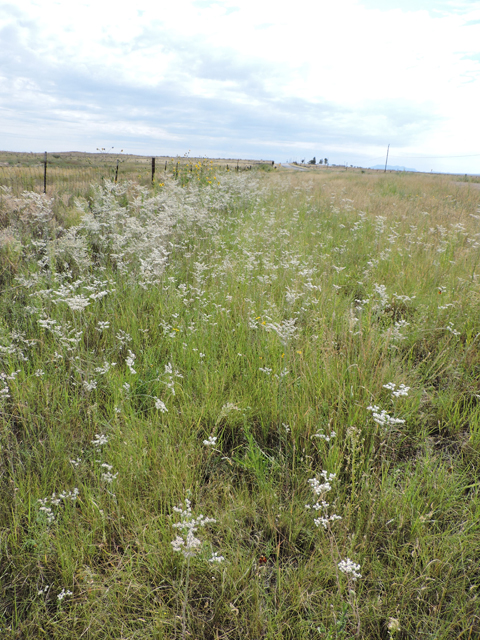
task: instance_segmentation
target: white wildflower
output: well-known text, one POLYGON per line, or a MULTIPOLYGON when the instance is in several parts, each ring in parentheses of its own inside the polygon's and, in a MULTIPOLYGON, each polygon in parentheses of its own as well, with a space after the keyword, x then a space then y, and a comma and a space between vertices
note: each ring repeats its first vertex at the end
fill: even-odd
POLYGON ((360 565, 355 563, 347 557, 345 560, 341 560, 338 564, 339 570, 346 574, 350 576, 352 580, 357 580, 355 579, 360 578, 363 576, 359 573, 360 569, 360 565))
POLYGON ((385 410, 380 410, 379 406, 374 405, 369 407, 368 405, 367 410, 372 412, 372 416, 375 423, 376 423, 380 426, 392 426, 398 424, 404 424, 405 420, 395 418, 389 415, 385 410))
POLYGON ((69 307, 72 311, 83 311, 90 303, 87 298, 82 295, 78 295, 68 298, 63 298, 63 301, 66 302, 69 307))
POLYGON ((341 516, 334 514, 328 514, 328 507, 330 506, 323 498, 324 495, 332 489, 331 483, 335 480, 336 475, 323 470, 321 473, 324 481, 322 484, 316 477, 308 481, 314 494, 318 497, 316 503, 311 505, 305 505, 306 508, 317 512, 322 511, 314 520, 314 523, 317 527, 322 526, 326 529, 328 528, 329 524, 341 519, 341 516))
POLYGON ((41 504, 39 511, 43 512, 47 519, 48 524, 51 524, 55 519, 54 512, 52 508, 57 506, 63 501, 69 500, 75 502, 79 494, 78 488, 74 488, 73 491, 63 491, 57 496, 55 492, 49 497, 37 500, 41 504))
POLYGON ((95 434, 96 439, 91 441, 92 444, 97 448, 104 445, 108 443, 108 436, 107 436, 103 434, 95 434))
POLYGON ((132 374, 136 374, 136 372, 134 368, 133 367, 135 362, 136 356, 131 350, 128 350, 128 356, 126 359, 126 363, 129 369, 132 374))
POLYGON ((331 431, 330 435, 326 435, 321 431, 317 432, 313 437, 325 440, 326 443, 330 442, 330 440, 336 437, 336 433, 335 431, 331 431))
POLYGON ((280 339, 283 345, 286 346, 288 342, 297 336, 299 329, 295 326, 296 318, 292 319, 283 320, 281 324, 277 323, 267 323, 264 328, 268 331, 272 331, 276 332, 280 339))
POLYGON ((57 595, 57 599, 61 602, 65 597, 73 595, 74 594, 70 591, 63 588, 61 592, 57 595))
POLYGON ((215 446, 217 441, 217 437, 213 436, 210 436, 208 439, 203 441, 203 444, 206 446, 215 446))
POLYGON ((103 367, 97 367, 95 368, 95 372, 103 375, 107 373, 110 369, 112 367, 116 365, 116 363, 115 362, 109 363, 105 360, 103 367))
POLYGON ((132 340, 131 336, 127 333, 122 330, 120 330, 115 336, 119 342, 121 347, 125 346, 126 344, 132 340))
POLYGON ((163 401, 156 397, 154 398, 155 402, 155 408, 163 413, 169 412, 166 406, 163 401))
POLYGON ((389 631, 395 633, 399 632, 401 628, 399 619, 394 618, 390 617, 389 620, 387 627, 389 631))
POLYGON ((461 333, 454 329, 453 324, 452 322, 448 322, 450 323, 444 328, 455 336, 459 336, 460 334, 461 333))
POLYGON ((219 554, 216 552, 212 552, 212 555, 210 559, 209 560, 210 563, 220 563, 226 559, 221 555, 217 555, 219 554))
POLYGON ((110 483, 117 478, 118 474, 118 472, 114 474, 113 475, 110 471, 106 471, 108 472, 102 473, 102 478, 105 482, 110 483))
POLYGON ((234 403, 230 403, 230 402, 222 406, 220 414, 221 417, 228 415, 230 412, 235 411, 241 411, 241 409, 234 403))
POLYGON ((216 520, 200 515, 194 518, 192 513, 190 499, 185 499, 185 509, 178 507, 174 507, 174 511, 180 514, 181 521, 172 526, 181 530, 183 537, 178 534, 175 540, 171 542, 174 551, 182 552, 185 558, 188 558, 195 555, 197 550, 202 544, 201 540, 194 536, 199 527, 203 527, 207 524, 216 522, 216 520))
POLYGON ((408 391, 411 389, 403 384, 400 384, 397 390, 396 385, 396 384, 392 382, 391 382, 384 385, 383 384, 383 388, 385 388, 391 391, 392 391, 392 396, 397 397, 408 396, 408 391))

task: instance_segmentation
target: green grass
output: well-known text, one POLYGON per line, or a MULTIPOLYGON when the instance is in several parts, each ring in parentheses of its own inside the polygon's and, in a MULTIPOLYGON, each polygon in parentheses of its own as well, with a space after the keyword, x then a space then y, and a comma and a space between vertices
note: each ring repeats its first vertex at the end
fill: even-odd
POLYGON ((222 173, 215 182, 207 169, 192 181, 188 167, 180 177, 149 188, 128 182, 57 194, 51 202, 4 193, 0 201, 0 413, 0 626, 2 638, 80 638, 311 639, 332 638, 473 639, 480 634, 478 610, 480 531, 479 471, 480 433, 480 295, 478 274, 480 193, 457 186, 440 176, 344 173, 222 173), (188 497, 193 515, 216 519, 194 533, 202 542, 187 559, 170 544, 187 530, 174 527, 188 497), (322 471, 337 475, 320 497, 330 505, 315 512, 305 506, 316 501, 308 480, 322 480, 322 471), (358 580, 339 571, 338 563, 348 558, 360 566, 358 580), (342 518, 316 527, 314 518, 335 514, 342 518), (394 396, 387 383, 409 387, 407 395, 394 396), (294 319, 294 331, 282 337, 282 323, 294 319), (222 563, 208 562, 214 551, 225 558, 222 563))

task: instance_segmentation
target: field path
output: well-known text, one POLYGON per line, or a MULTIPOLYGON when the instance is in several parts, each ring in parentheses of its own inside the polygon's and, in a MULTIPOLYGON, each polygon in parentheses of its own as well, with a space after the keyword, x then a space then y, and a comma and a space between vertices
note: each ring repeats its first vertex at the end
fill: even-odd
POLYGON ((279 164, 279 167, 296 170, 303 171, 307 169, 305 168, 293 165, 289 163, 283 163, 279 164))

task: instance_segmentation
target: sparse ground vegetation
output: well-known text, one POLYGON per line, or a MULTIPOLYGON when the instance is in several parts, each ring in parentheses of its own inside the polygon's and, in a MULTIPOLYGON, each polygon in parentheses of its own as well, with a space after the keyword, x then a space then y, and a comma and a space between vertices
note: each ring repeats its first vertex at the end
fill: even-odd
POLYGON ((96 639, 297 640, 349 638, 467 640, 479 637, 480 474, 480 192, 468 184, 454 185, 448 177, 323 171, 286 172, 219 172, 206 165, 183 176, 163 175, 153 184, 132 179, 55 191, 48 195, 5 188, 0 191, 0 635, 4 639, 96 639))

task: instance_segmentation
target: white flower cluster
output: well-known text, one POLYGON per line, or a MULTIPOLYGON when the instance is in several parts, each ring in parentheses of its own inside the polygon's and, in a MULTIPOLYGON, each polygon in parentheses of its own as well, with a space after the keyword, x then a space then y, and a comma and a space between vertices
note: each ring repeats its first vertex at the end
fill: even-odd
POLYGON ((75 502, 79 494, 78 488, 74 488, 73 491, 65 492, 65 491, 61 493, 57 496, 55 492, 49 497, 41 499, 37 499, 41 506, 39 510, 44 513, 46 517, 49 524, 53 522, 55 518, 54 512, 52 507, 57 506, 63 501, 71 500, 71 502, 75 502))
POLYGON ((166 386, 171 390, 172 395, 175 395, 175 388, 174 386, 175 382, 174 378, 183 378, 183 375, 180 374, 177 369, 174 368, 170 361, 165 367, 165 373, 168 377, 168 382, 165 382, 166 386))
POLYGON ((108 443, 108 436, 107 436, 103 434, 95 434, 95 439, 90 442, 97 448, 104 445, 108 443))
POLYGON ((373 421, 380 426, 392 426, 398 424, 404 424, 405 420, 395 418, 389 415, 386 410, 382 410, 376 405, 367 406, 367 410, 372 412, 373 421))
POLYGON ((210 436, 208 439, 203 441, 203 444, 206 446, 215 446, 217 441, 217 437, 213 436, 210 436))
POLYGON ((70 591, 63 588, 61 592, 56 596, 60 603, 65 597, 73 595, 74 594, 70 591))
POLYGON ((311 505, 304 505, 308 509, 312 509, 317 512, 322 512, 314 520, 314 522, 317 527, 321 525, 327 530, 329 523, 334 522, 342 518, 336 514, 328 514, 328 509, 330 505, 322 497, 333 488, 331 484, 337 476, 324 470, 321 473, 324 481, 322 484, 316 477, 308 481, 312 490, 317 497, 317 502, 311 505))
POLYGON ((126 359, 126 363, 129 369, 132 374, 136 374, 136 372, 134 368, 133 367, 135 362, 136 356, 131 350, 128 350, 128 356, 126 359))
POLYGON ((401 331, 411 325, 405 320, 400 320, 395 323, 393 329, 386 332, 385 336, 390 336, 390 340, 394 343, 396 342, 400 342, 406 339, 406 336, 401 331))
POLYGON ((321 475, 325 481, 323 484, 316 478, 311 479, 308 481, 311 487, 313 492, 318 496, 331 490, 331 482, 336 479, 336 474, 330 473, 322 469, 321 475))
POLYGON ((222 406, 219 418, 227 416, 227 415, 233 411, 241 411, 241 409, 234 403, 230 402, 222 406))
POLYGON ((449 322, 445 329, 451 333, 455 336, 460 336, 460 332, 454 329, 453 324, 452 322, 449 322))
POLYGON ((209 560, 210 563, 220 563, 225 560, 225 558, 217 553, 218 552, 212 552, 212 555, 210 559, 209 560))
POLYGON ((169 412, 166 406, 163 401, 156 397, 154 398, 155 402, 155 408, 163 413, 169 412))
POLYGON ((0 373, 0 382, 3 383, 3 388, 0 388, 0 401, 6 399, 10 397, 8 383, 7 385, 7 380, 14 380, 16 376, 20 373, 20 369, 10 374, 0 373))
POLYGON ((263 372, 267 375, 271 375, 272 371, 272 369, 267 367, 262 367, 258 370, 263 372))
POLYGON ((104 363, 103 367, 96 367, 94 372, 104 375, 109 371, 111 367, 115 366, 116 364, 115 362, 109 363, 105 360, 104 363))
POLYGON ((132 340, 131 336, 127 333, 122 330, 120 330, 115 336, 119 343, 119 347, 122 348, 129 342, 132 340))
POLYGON ((380 285, 375 283, 373 286, 376 294, 379 298, 378 302, 375 306, 376 309, 383 309, 387 305, 389 300, 387 292, 385 285, 380 285))
POLYGON ((106 482, 110 484, 112 483, 112 481, 116 479, 118 475, 118 472, 114 474, 111 473, 113 466, 106 463, 102 463, 101 466, 103 468, 107 471, 102 473, 102 479, 106 482))
POLYGON ((298 335, 299 329, 295 326, 296 318, 290 319, 283 320, 281 324, 277 323, 270 323, 270 322, 265 325, 265 329, 268 331, 272 331, 276 332, 280 339, 283 345, 286 346, 290 341, 298 335))
POLYGON ((405 384, 400 384, 398 388, 397 388, 395 383, 391 382, 384 385, 382 387, 392 391, 392 395, 393 397, 397 397, 408 396, 408 393, 410 389, 411 388, 404 385, 405 384))
MULTIPOLYGON (((176 528, 182 530, 182 535, 177 535, 176 539, 171 542, 174 551, 181 552, 187 558, 194 556, 197 550, 202 544, 201 540, 196 537, 195 534, 199 527, 203 527, 207 524, 216 522, 216 520, 211 518, 205 517, 201 514, 194 519, 192 512, 190 499, 185 499, 185 508, 179 507, 174 507, 174 511, 180 514, 181 521, 172 525, 176 528)), ((221 560, 215 560, 218 562, 221 560)))
POLYGON ((321 431, 320 431, 313 435, 312 437, 318 438, 323 440, 328 443, 331 440, 336 437, 336 433, 335 431, 331 431, 330 435, 326 435, 321 431))
POLYGON ((353 581, 363 576, 359 573, 360 569, 360 565, 355 563, 347 557, 345 560, 341 560, 338 564, 338 567, 340 571, 350 576, 353 581))
POLYGON ((43 328, 51 332, 55 337, 60 345, 67 351, 73 351, 77 346, 81 340, 83 335, 83 331, 76 331, 69 322, 65 322, 63 325, 58 322, 47 317, 38 320, 38 324, 43 328))

